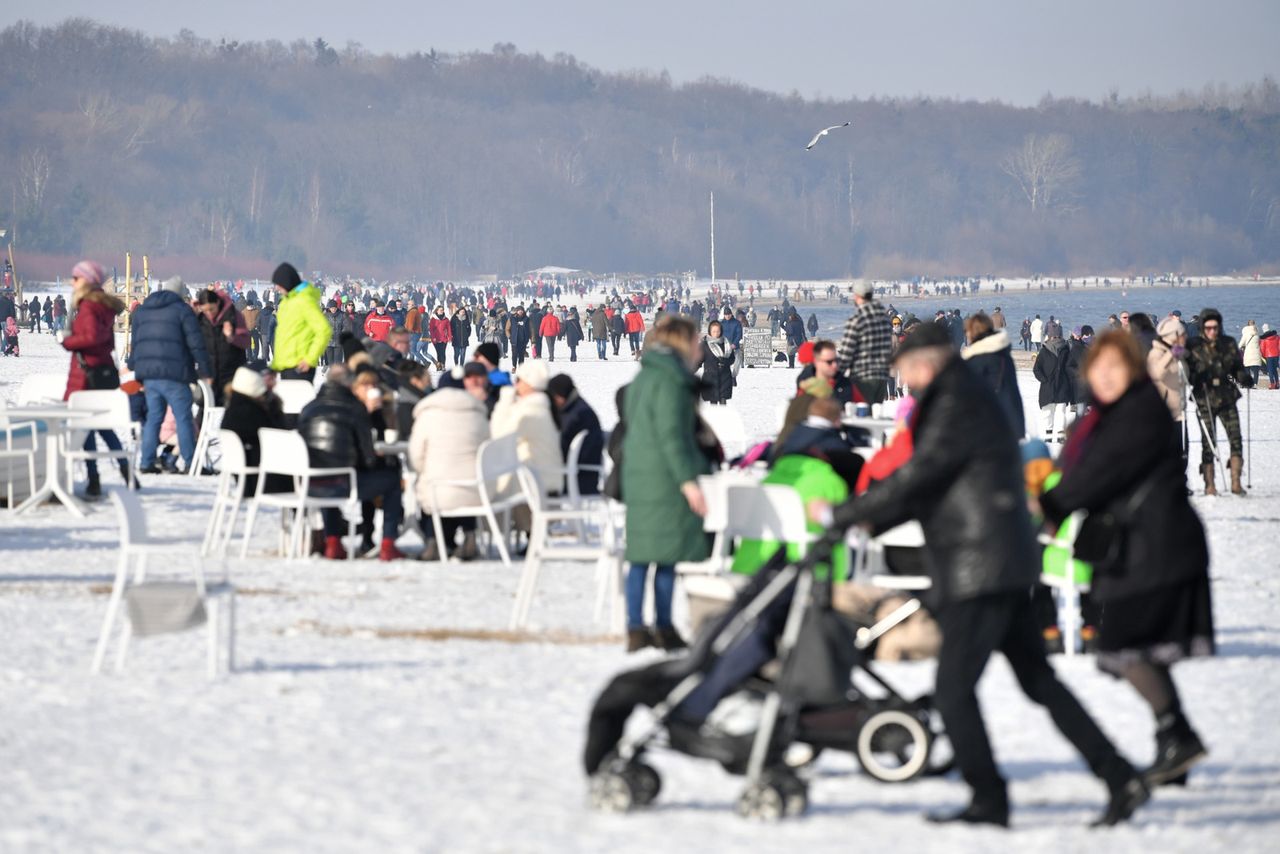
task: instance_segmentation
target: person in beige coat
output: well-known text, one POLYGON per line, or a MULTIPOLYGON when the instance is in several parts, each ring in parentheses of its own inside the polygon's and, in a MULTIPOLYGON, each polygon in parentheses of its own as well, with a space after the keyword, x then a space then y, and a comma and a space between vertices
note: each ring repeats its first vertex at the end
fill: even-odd
POLYGON ((1242 353, 1242 359, 1245 369, 1252 377, 1254 384, 1257 384, 1264 362, 1260 347, 1260 338, 1257 326, 1254 320, 1250 319, 1243 327, 1239 341, 1239 346, 1242 353))
MULTIPOLYGON (((432 510, 449 510, 479 505, 480 499, 477 489, 443 482, 474 479, 478 447, 491 437, 484 399, 487 391, 481 377, 466 377, 463 386, 443 386, 422 399, 413 409, 413 426, 409 440, 408 459, 410 467, 418 474, 415 491, 421 511, 421 528, 426 545, 421 556, 423 560, 438 560, 440 555, 432 520, 432 510)), ((445 547, 454 546, 458 530, 463 532, 464 540, 458 556, 465 560, 478 557, 475 517, 441 518, 445 547)))
POLYGON ((1157 329, 1157 335, 1147 356, 1148 371, 1162 399, 1169 408, 1175 422, 1183 423, 1185 412, 1186 385, 1185 374, 1181 362, 1185 353, 1186 335, 1184 326, 1177 317, 1171 315, 1162 320, 1157 329))
MULTIPOLYGON (((551 402, 546 392, 550 372, 544 362, 535 360, 522 363, 516 373, 514 386, 503 387, 491 418, 491 430, 494 438, 514 434, 518 437, 518 457, 536 476, 544 496, 558 494, 563 491, 563 464, 560 449, 559 432, 552 414, 551 402)), ((514 479, 509 478, 507 483, 500 481, 498 487, 500 494, 508 494, 515 488, 514 479)))

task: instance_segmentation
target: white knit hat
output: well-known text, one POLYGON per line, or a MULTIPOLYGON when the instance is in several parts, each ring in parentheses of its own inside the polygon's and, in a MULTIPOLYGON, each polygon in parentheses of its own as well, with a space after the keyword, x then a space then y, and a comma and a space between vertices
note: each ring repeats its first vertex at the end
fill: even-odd
POLYGON ((520 365, 515 374, 515 378, 526 383, 537 391, 545 391, 549 380, 549 371, 547 365, 539 360, 527 360, 520 365))
POLYGON ((188 294, 183 279, 179 276, 173 276, 162 283, 160 287, 163 290, 173 292, 184 297, 188 294))
POLYGON ((266 394, 267 388, 263 377, 258 373, 246 367, 238 367, 234 375, 231 386, 232 391, 251 398, 257 399, 266 394))

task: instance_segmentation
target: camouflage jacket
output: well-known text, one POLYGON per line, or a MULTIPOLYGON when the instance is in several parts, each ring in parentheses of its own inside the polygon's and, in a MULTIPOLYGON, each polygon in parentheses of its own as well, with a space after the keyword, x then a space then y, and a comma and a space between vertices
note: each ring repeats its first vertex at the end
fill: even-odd
POLYGON ((1206 402, 1214 411, 1232 406, 1241 396, 1238 386, 1251 386, 1251 379, 1245 371, 1240 351, 1235 340, 1231 336, 1221 335, 1212 343, 1206 338, 1200 338, 1190 347, 1186 358, 1191 389, 1198 405, 1206 402))

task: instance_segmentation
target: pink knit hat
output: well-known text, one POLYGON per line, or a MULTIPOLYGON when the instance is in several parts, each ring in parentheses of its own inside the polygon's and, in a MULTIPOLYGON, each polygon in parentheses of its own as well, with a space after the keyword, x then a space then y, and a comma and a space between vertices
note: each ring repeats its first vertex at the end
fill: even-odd
POLYGON ((91 260, 83 260, 76 264, 72 271, 72 277, 78 277, 84 279, 91 285, 97 287, 102 285, 105 279, 105 272, 101 265, 91 260))

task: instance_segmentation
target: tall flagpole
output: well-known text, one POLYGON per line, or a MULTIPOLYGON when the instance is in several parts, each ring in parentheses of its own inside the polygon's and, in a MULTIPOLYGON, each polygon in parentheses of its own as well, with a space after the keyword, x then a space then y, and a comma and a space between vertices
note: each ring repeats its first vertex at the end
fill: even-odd
POLYGON ((711 228, 710 239, 711 261, 711 280, 713 287, 716 280, 715 245, 714 192, 710 192, 710 212, 711 228))

